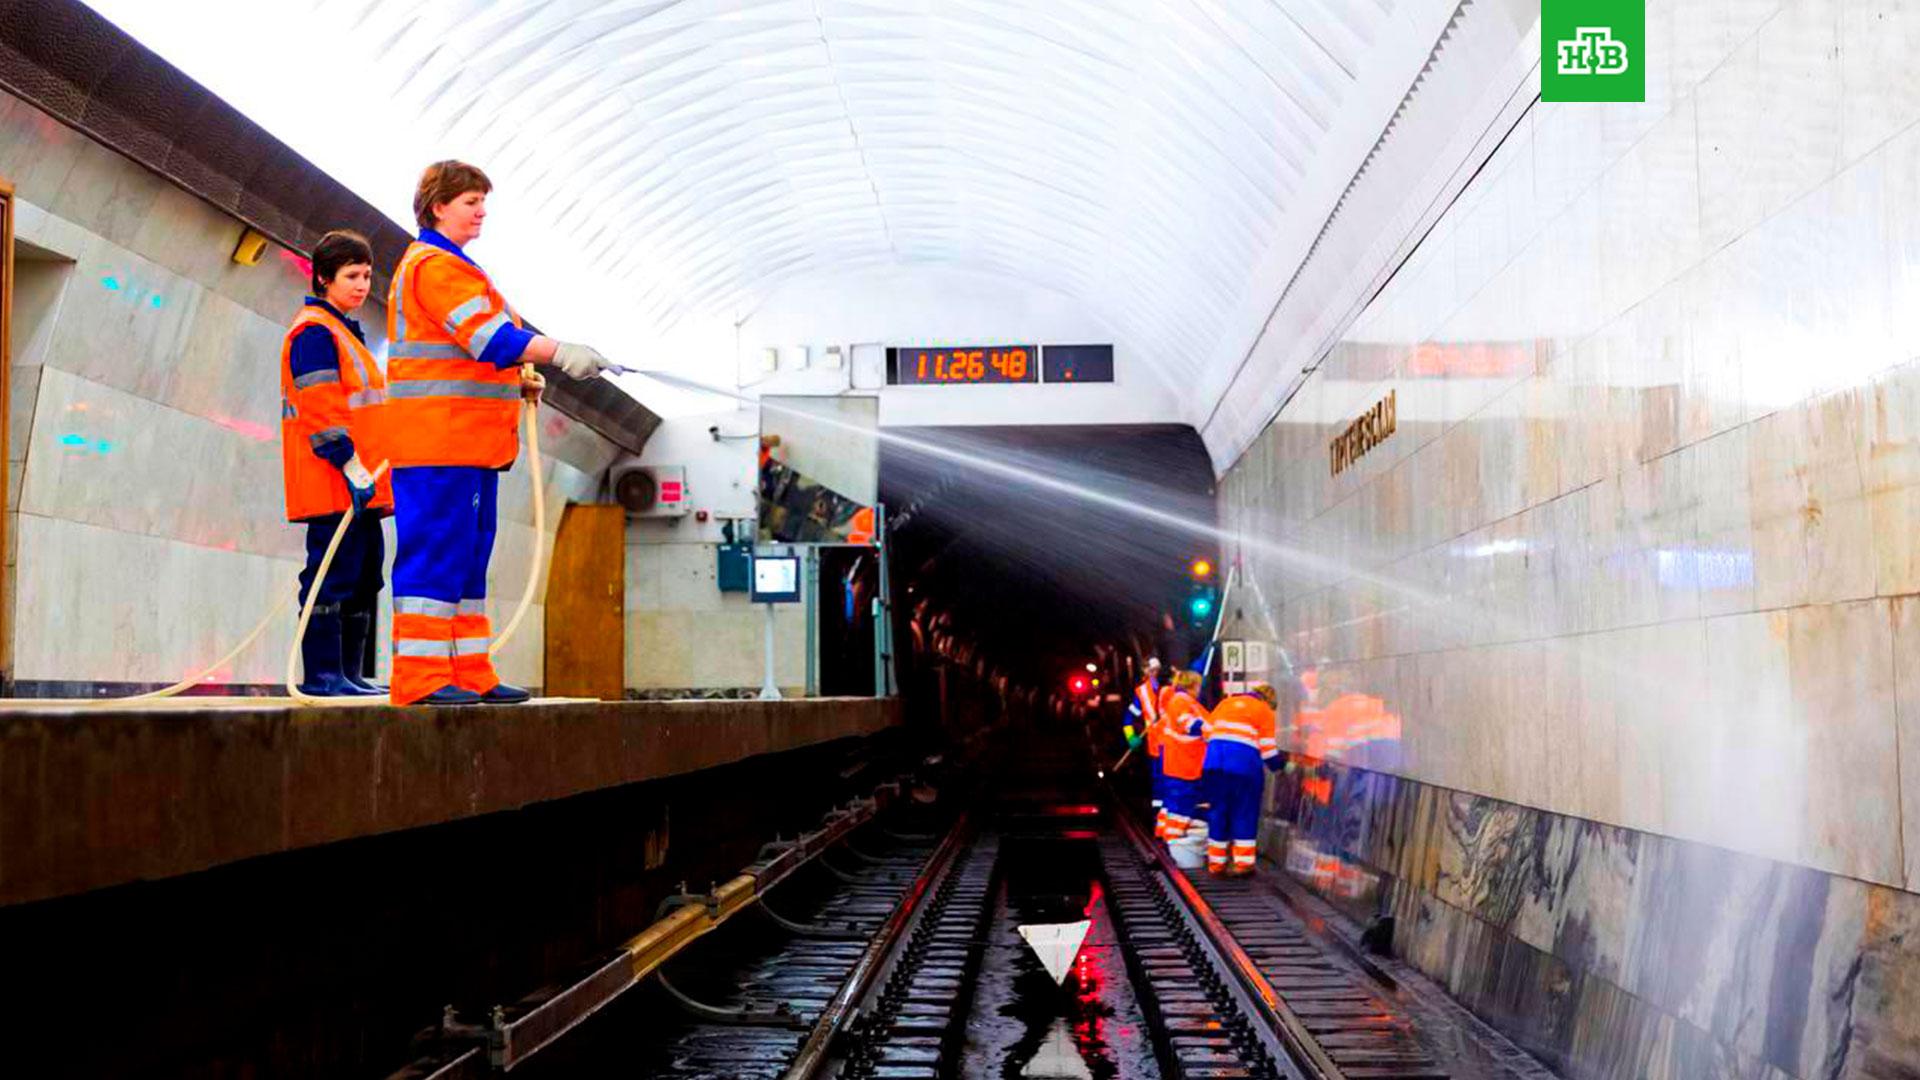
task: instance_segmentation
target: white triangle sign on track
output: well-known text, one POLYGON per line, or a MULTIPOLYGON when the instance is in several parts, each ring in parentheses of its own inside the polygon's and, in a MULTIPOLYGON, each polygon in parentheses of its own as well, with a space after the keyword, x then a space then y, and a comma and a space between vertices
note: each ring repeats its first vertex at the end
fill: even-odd
POLYGON ((1091 926, 1090 920, 1082 920, 1074 923, 1020 925, 1017 930, 1058 985, 1062 984, 1091 926))

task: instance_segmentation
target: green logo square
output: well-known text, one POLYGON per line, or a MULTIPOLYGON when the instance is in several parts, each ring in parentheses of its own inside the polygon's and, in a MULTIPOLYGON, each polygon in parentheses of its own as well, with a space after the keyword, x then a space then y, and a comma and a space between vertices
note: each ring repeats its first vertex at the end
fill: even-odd
POLYGON ((1641 102, 1645 100, 1646 21, 1645 0, 1541 0, 1541 100, 1549 102, 1641 102))

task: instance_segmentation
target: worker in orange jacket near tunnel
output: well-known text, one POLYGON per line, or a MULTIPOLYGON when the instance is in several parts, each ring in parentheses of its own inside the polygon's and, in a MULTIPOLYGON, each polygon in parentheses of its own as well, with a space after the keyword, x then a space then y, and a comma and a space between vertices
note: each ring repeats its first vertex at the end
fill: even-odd
POLYGON ((386 690, 366 680, 363 668, 384 573, 384 540, 381 521, 393 506, 388 480, 372 476, 383 456, 384 377, 351 313, 361 307, 372 286, 372 252, 365 238, 341 229, 324 234, 311 252, 311 291, 282 340, 280 363, 284 492, 288 521, 305 524, 307 559, 299 578, 299 602, 318 592, 300 646, 305 677, 298 689, 309 696, 377 696, 386 690), (315 580, 325 553, 350 506, 355 511, 323 580, 315 580))
POLYGON ((1166 809, 1165 821, 1159 835, 1163 840, 1173 840, 1185 835, 1197 816, 1202 799, 1200 786, 1206 749, 1205 722, 1210 716, 1198 697, 1202 679, 1197 672, 1179 671, 1173 681, 1174 690, 1164 715, 1162 763, 1166 809))
POLYGON ((1266 772, 1277 770, 1282 763, 1276 736, 1275 688, 1265 682, 1254 682, 1246 693, 1232 695, 1219 703, 1203 726, 1207 741, 1203 767, 1202 789, 1209 804, 1208 870, 1213 874, 1250 874, 1255 870, 1258 822, 1266 772))
POLYGON ((1161 749, 1159 722, 1161 714, 1160 679, 1161 663, 1156 656, 1145 660, 1143 680, 1134 688, 1133 699, 1126 711, 1122 730, 1130 750, 1144 744, 1150 783, 1150 807, 1156 815, 1156 831, 1164 825, 1163 782, 1160 757, 1161 749))
POLYGON ((527 700, 528 692, 501 682, 490 661, 491 629, 485 606, 487 571, 497 525, 498 474, 512 465, 518 452, 517 415, 521 396, 535 400, 545 381, 522 364, 553 364, 573 378, 591 378, 615 365, 588 346, 561 343, 530 331, 464 247, 481 234, 491 182, 479 168, 457 161, 441 161, 426 168, 415 193, 414 210, 422 230, 392 275, 388 303, 390 354, 387 374, 397 542, 394 572, 393 702, 440 704, 515 703, 527 700))

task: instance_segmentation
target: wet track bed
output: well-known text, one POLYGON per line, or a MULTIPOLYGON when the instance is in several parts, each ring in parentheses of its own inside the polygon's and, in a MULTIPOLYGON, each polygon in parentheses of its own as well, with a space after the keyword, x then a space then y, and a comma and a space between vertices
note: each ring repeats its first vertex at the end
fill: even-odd
POLYGON ((506 1071, 537 1077, 639 1076, 684 1080, 1111 1080, 1231 1080, 1258 1077, 1352 1080, 1551 1080, 1552 1074, 1395 964, 1364 955, 1329 926, 1328 912, 1264 868, 1254 879, 1222 880, 1183 871, 1095 786, 1063 788, 1042 778, 1075 774, 1070 761, 1035 753, 970 799, 966 813, 861 803, 737 878, 758 883, 751 900, 735 903, 724 886, 682 901, 683 916, 710 904, 727 912, 640 971, 651 929, 626 947, 635 964, 598 968, 575 988, 619 975, 629 987, 594 1009, 561 1009, 572 989, 542 992, 496 1018, 486 1047, 470 1050, 461 1068, 409 1076, 476 1077, 506 1071), (1086 936, 1048 971, 1021 929, 1084 924, 1086 936), (515 1024, 537 1027, 543 1040, 515 1059, 515 1024), (901 829, 902 809, 939 828, 901 829), (544 1008, 578 1019, 531 1025, 544 1008))
POLYGON ((1094 1080, 1123 1077, 1153 1080, 1161 1076, 1144 1014, 1137 1000, 1109 905, 1098 849, 1090 839, 1022 837, 1005 839, 1001 846, 1001 878, 959 1074, 965 1080, 1000 1080, 1025 1077, 1076 1077, 1094 1080), (1056 983, 1017 931, 1021 924, 1074 922, 1085 918, 1092 925, 1064 981, 1056 983))

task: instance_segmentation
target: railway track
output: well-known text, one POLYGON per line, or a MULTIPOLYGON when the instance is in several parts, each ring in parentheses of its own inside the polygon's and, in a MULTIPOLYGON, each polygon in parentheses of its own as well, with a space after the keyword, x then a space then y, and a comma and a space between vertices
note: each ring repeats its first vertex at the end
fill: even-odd
MULTIPOLYGON (((755 918, 728 919, 749 906, 719 891, 687 899, 621 953, 572 986, 543 992, 496 1014, 463 1053, 396 1079, 603 1075, 609 1071, 672 1080, 941 1080, 1002 1076, 1141 1077, 1187 1080, 1282 1077, 1292 1080, 1533 1080, 1550 1075, 1529 1060, 1508 1071, 1497 1054, 1471 1051, 1459 1017, 1417 1008, 1374 964, 1313 929, 1268 887, 1183 874, 1125 814, 1090 820, 1091 804, 1062 804, 1055 826, 1043 815, 960 818, 938 836, 889 833, 873 805, 846 813, 748 868, 755 918), (1014 897, 1031 903, 1036 890, 1059 910, 1110 920, 1106 945, 1122 963, 1091 966, 1121 976, 1124 986, 1106 989, 1147 1032, 1120 1054, 1077 1027, 1084 1062, 1039 1065, 1038 1034, 1015 1047, 1004 1016, 1022 1011, 1066 1031, 1057 1015, 1098 980, 1084 967, 1056 989, 1019 945, 1007 945, 1014 897), (682 936, 730 922, 727 933, 666 948, 678 917, 682 936), (1085 867, 1064 873, 1083 892, 1058 897, 1063 863, 1085 867), (1021 857, 1002 857, 1003 828, 1007 833, 1021 857), (1437 1038, 1422 1025, 1450 1027, 1437 1038), (1002 1035, 982 1037, 997 1021, 1002 1035)), ((1048 1062, 1077 1055, 1054 1045, 1048 1062)))

